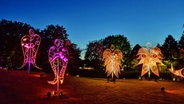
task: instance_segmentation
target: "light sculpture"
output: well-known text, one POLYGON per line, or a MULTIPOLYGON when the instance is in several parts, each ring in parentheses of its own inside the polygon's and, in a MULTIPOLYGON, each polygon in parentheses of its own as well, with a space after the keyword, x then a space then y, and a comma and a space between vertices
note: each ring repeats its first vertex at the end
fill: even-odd
POLYGON ((159 72, 157 64, 159 64, 163 65, 162 61, 161 63, 162 56, 161 56, 162 54, 160 48, 156 47, 151 48, 150 45, 150 43, 148 43, 147 46, 147 48, 140 48, 137 55, 139 57, 137 58, 139 61, 138 65, 142 64, 142 68, 141 77, 147 73, 148 73, 148 77, 150 78, 150 73, 152 72, 157 76, 159 77, 159 72))
MULTIPOLYGON (((184 68, 183 68, 176 70, 174 68, 172 64, 171 63, 171 68, 169 70, 172 74, 178 77, 180 77, 184 78, 184 68)), ((179 48, 180 50, 181 57, 182 56, 184 56, 184 49, 183 48, 179 48)))
POLYGON ((54 46, 51 46, 48 53, 48 56, 50 64, 55 76, 54 80, 50 81, 48 81, 48 83, 53 85, 57 84, 57 88, 56 90, 58 93, 59 89, 59 85, 60 83, 62 84, 64 80, 64 76, 65 72, 68 62, 68 58, 69 56, 68 51, 66 47, 64 47, 64 41, 63 41, 59 39, 55 39, 54 44, 54 46))
POLYGON ((39 69, 42 69, 36 65, 36 60, 37 54, 41 41, 41 37, 37 34, 35 34, 33 29, 29 29, 29 35, 24 35, 21 39, 21 45, 24 58, 23 64, 22 65, 19 69, 23 68, 26 64, 28 64, 28 68, 27 71, 30 72, 30 66, 31 64, 35 67, 39 69))
POLYGON ((184 68, 178 69, 179 70, 174 70, 173 65, 171 63, 171 68, 169 70, 172 74, 178 77, 180 77, 184 78, 184 73, 183 75, 184 71, 184 68))
POLYGON ((113 81, 114 79, 115 81, 114 77, 117 76, 115 77, 119 78, 120 70, 120 69, 122 66, 121 59, 122 61, 123 56, 122 52, 118 49, 115 49, 115 45, 114 47, 113 43, 110 47, 110 49, 105 49, 105 51, 103 53, 103 58, 105 62, 106 71, 107 75, 107 78, 110 77, 110 74, 113 81))

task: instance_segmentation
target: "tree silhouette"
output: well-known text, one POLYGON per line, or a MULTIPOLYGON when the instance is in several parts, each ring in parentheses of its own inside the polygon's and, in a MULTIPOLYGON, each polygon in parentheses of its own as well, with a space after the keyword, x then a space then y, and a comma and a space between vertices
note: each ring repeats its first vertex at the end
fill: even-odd
POLYGON ((22 55, 20 43, 20 39, 22 35, 28 34, 29 27, 30 29, 31 27, 31 26, 25 23, 18 22, 16 21, 14 22, 3 19, 0 22, 0 45, 1 43, 0 47, 1 51, 0 49, 0 53, 2 56, 1 58, 2 62, 2 63, 1 62, 2 66, 13 67, 20 65, 21 59, 23 58, 22 55))
POLYGON ((162 51, 163 56, 164 54, 164 59, 168 60, 172 60, 176 58, 178 58, 179 54, 179 49, 178 48, 177 41, 175 41, 175 39, 171 36, 173 35, 168 35, 168 36, 165 40, 164 44, 163 44, 161 49, 162 51))
POLYGON ((139 44, 136 44, 133 48, 129 56, 129 60, 128 60, 130 63, 130 67, 134 69, 137 65, 138 63, 137 58, 137 54, 139 50, 141 47, 139 44))

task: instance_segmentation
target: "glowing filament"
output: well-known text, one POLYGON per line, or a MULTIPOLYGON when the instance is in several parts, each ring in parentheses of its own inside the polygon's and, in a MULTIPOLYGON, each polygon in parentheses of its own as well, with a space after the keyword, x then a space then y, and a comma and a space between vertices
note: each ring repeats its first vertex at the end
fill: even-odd
POLYGON ((123 57, 122 53, 119 49, 115 49, 114 45, 111 45, 110 49, 106 49, 103 53, 103 58, 105 62, 106 71, 107 75, 107 77, 111 75, 112 75, 112 78, 114 74, 118 79, 119 77, 120 69, 122 65, 121 62, 121 61, 123 57))
POLYGON ((36 60, 37 52, 39 48, 41 42, 41 38, 38 34, 34 34, 34 30, 33 29, 29 29, 29 35, 26 35, 21 38, 21 42, 22 50, 24 58, 24 60, 22 66, 18 69, 23 68, 27 63, 28 65, 28 73, 30 70, 30 64, 34 64, 32 65, 39 69, 42 69, 36 65, 36 60))
POLYGON ((54 73, 55 77, 53 81, 48 81, 49 84, 54 84, 52 85, 56 84, 58 85, 57 90, 59 89, 59 83, 61 83, 62 84, 64 80, 64 76, 65 72, 68 62, 68 50, 64 46, 60 39, 57 39, 54 41, 54 45, 56 46, 51 46, 48 53, 49 61, 52 69, 54 73))
POLYGON ((153 48, 152 47, 149 51, 147 48, 140 48, 137 55, 138 55, 138 58, 137 58, 139 61, 138 65, 141 64, 142 64, 142 68, 141 77, 147 73, 148 73, 149 75, 151 70, 155 75, 159 76, 159 74, 157 64, 161 64, 163 65, 162 61, 161 63, 161 57, 162 59, 161 54, 161 50, 157 47, 153 48))
POLYGON ((169 69, 170 72, 176 76, 184 78, 183 71, 184 73, 184 68, 178 69, 179 70, 174 70, 172 63, 171 65, 171 69, 169 69))

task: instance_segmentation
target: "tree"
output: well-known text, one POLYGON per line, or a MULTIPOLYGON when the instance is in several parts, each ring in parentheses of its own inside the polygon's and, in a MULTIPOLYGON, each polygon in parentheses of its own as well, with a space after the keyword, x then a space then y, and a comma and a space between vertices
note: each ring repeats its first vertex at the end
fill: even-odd
POLYGON ((23 59, 21 47, 20 42, 21 37, 26 34, 28 34, 28 32, 29 28, 33 28, 31 26, 25 23, 23 23, 15 21, 14 22, 3 19, 0 22, 0 45, 0 53, 2 62, 0 62, 0 63, 3 67, 7 66, 8 67, 12 67, 14 68, 21 64, 21 59, 23 59))
POLYGON ((94 67, 96 69, 100 69, 101 68, 102 60, 102 55, 103 49, 102 40, 98 40, 100 41, 95 41, 89 42, 88 46, 87 44, 87 49, 85 55, 85 59, 88 64, 87 67, 89 65, 94 67))
POLYGON ((102 54, 103 46, 101 41, 94 41, 90 42, 87 46, 87 48, 85 56, 85 60, 90 60, 88 61, 97 60, 101 60, 102 58, 102 54))
POLYGON ((173 35, 168 35, 168 36, 165 40, 164 44, 162 45, 161 49, 163 56, 164 63, 163 61, 163 63, 168 67, 170 67, 171 63, 176 67, 180 64, 178 64, 179 55, 179 51, 177 41, 175 41, 175 39, 171 36, 173 35))
POLYGON ((184 59, 184 31, 179 41, 178 45, 180 52, 180 58, 184 59))
POLYGON ((184 48, 184 31, 180 39, 178 44, 180 48, 184 48))
POLYGON ((139 50, 141 47, 139 44, 136 44, 132 50, 129 56, 129 61, 131 65, 130 66, 133 70, 137 65, 138 63, 137 58, 137 54, 139 50))
POLYGON ((178 43, 179 53, 179 59, 177 60, 179 60, 178 64, 180 64, 177 66, 183 67, 184 59, 184 30, 182 34, 182 35, 178 43))
POLYGON ((179 54, 179 51, 177 41, 175 41, 175 39, 171 36, 173 35, 168 35, 168 36, 165 40, 164 44, 163 44, 161 49, 162 51, 163 56, 164 54, 164 59, 172 60, 178 58, 179 54))

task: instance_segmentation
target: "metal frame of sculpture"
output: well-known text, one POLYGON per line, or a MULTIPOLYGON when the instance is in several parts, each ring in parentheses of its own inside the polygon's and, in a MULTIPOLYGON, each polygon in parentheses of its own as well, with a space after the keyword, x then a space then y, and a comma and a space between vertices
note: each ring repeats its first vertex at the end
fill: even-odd
POLYGON ((162 54, 160 48, 156 47, 151 47, 151 44, 149 43, 147 43, 147 48, 140 48, 137 55, 138 56, 137 60, 139 60, 138 66, 139 65, 143 64, 142 65, 142 68, 141 77, 145 75, 147 72, 148 74, 148 78, 150 78, 151 71, 157 76, 159 77, 159 72, 157 64, 159 64, 164 65, 161 60, 162 58, 162 54))
POLYGON ((118 78, 119 78, 120 70, 120 69, 122 66, 121 60, 123 59, 123 55, 121 51, 119 49, 115 49, 115 46, 112 44, 110 47, 110 49, 105 49, 105 51, 103 53, 103 59, 105 62, 106 71, 108 80, 109 81, 110 74, 112 79, 111 80, 111 81, 115 81, 114 75, 118 78))
POLYGON ((66 47, 64 47, 64 41, 63 41, 59 39, 55 39, 54 44, 54 46, 51 46, 48 53, 48 56, 50 64, 55 76, 54 80, 50 81, 48 81, 48 83, 53 85, 57 84, 57 87, 56 92, 59 92, 59 86, 60 82, 62 84, 64 80, 64 77, 66 69, 68 63, 68 59, 69 55, 68 51, 66 47))
POLYGON ((24 35, 21 39, 21 45, 24 58, 23 64, 22 65, 19 69, 23 68, 26 64, 28 64, 28 68, 27 71, 30 72, 30 66, 31 64, 35 67, 39 69, 42 69, 36 65, 36 60, 37 54, 41 41, 41 37, 37 34, 35 34, 33 29, 29 29, 29 35, 24 35))

